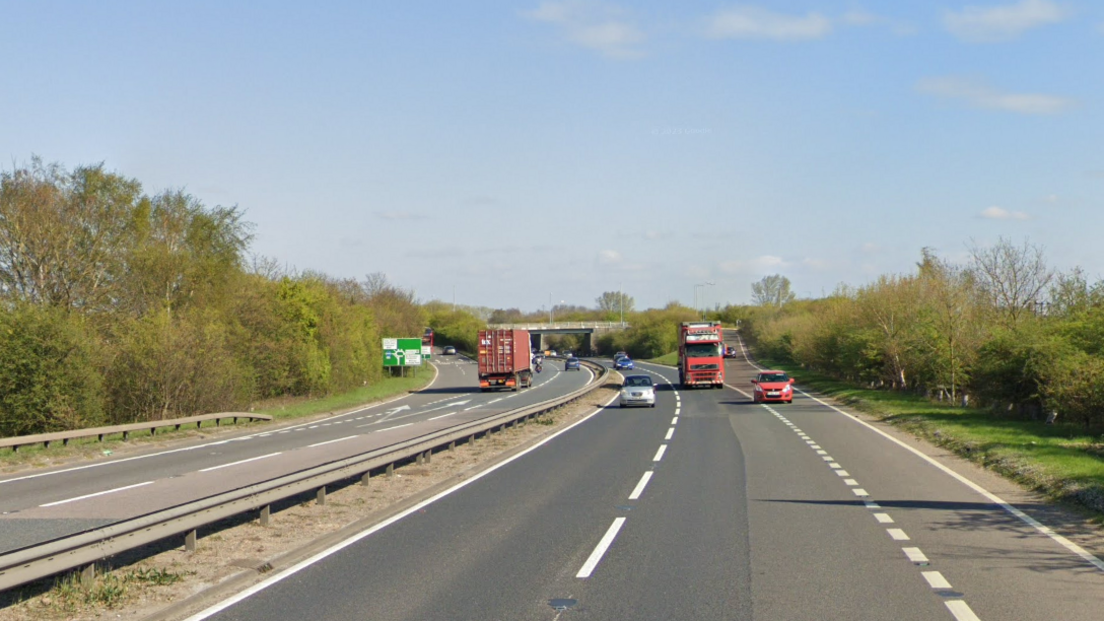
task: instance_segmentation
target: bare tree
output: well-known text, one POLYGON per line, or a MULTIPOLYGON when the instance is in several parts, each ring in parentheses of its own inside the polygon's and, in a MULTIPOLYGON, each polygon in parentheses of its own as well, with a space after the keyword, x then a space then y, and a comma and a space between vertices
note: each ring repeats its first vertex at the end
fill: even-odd
POLYGON ((596 300, 596 304, 598 309, 608 314, 621 312, 622 310, 627 313, 634 310, 634 299, 630 296, 622 292, 614 291, 608 291, 602 293, 596 300))
POLYGON ((791 284, 788 278, 778 274, 765 277, 758 282, 752 284, 753 294, 753 302, 758 305, 765 306, 772 306, 778 308, 794 300, 795 296, 791 289, 791 284))
POLYGON ((1030 244, 1026 239, 1021 246, 1014 245, 1011 241, 1001 237, 995 246, 983 248, 974 243, 969 247, 972 260, 971 272, 992 306, 998 311, 1006 324, 1015 325, 1026 315, 1034 312, 1042 300, 1054 276, 1053 272, 1047 267, 1041 247, 1030 244))

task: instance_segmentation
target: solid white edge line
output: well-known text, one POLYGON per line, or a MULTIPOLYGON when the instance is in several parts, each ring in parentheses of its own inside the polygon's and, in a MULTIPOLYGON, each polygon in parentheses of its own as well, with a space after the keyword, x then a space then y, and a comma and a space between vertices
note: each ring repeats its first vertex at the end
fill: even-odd
POLYGON ((198 472, 208 472, 228 467, 236 466, 237 465, 271 457, 276 456, 281 454, 281 452, 276 452, 265 455, 250 458, 211 467, 199 470, 198 472))
POLYGON ((51 507, 77 501, 100 496, 112 493, 126 490, 144 486, 154 483, 154 481, 149 481, 145 482, 112 489, 95 493, 85 495, 64 500, 39 505, 40 508, 51 507))
POLYGON ((952 600, 944 602, 946 606, 950 611, 957 621, 981 621, 964 600, 952 600))
POLYGON ((441 499, 543 446, 557 437, 584 423, 602 411, 619 396, 615 396, 594 411, 572 424, 540 441, 536 444, 453 486, 361 532, 314 555, 219 603, 189 617, 184 621, 202 621, 269 587, 342 550, 441 499))
POLYGON ((589 578, 605 553, 613 542, 627 518, 617 516, 579 571, 576 575, 577 578, 589 578))
POLYGON ((872 425, 855 417, 828 403, 799 389, 802 394, 842 415, 846 418, 872 431, 912 453, 926 462, 974 491, 1002 509, 1051 539, 1066 549, 1100 570, 1104 572, 1104 561, 1090 553, 1081 547, 1025 513, 976 483, 918 450, 872 425))
POLYGON ((360 437, 359 435, 353 435, 349 436, 308 445, 308 448, 312 448, 326 445, 344 441, 355 438, 360 437))
POLYGON ((664 455, 667 448, 667 444, 662 444, 657 451, 653 459, 654 463, 660 461, 664 455))
POLYGON ((923 571, 921 573, 932 589, 951 589, 952 586, 939 571, 923 571))
POLYGON ((457 412, 452 412, 448 413, 427 419, 429 421, 437 420, 443 418, 459 413, 457 412))
POLYGON ((652 470, 648 470, 643 475, 638 483, 631 493, 628 498, 630 500, 637 500, 642 494, 644 490, 654 473, 652 470))

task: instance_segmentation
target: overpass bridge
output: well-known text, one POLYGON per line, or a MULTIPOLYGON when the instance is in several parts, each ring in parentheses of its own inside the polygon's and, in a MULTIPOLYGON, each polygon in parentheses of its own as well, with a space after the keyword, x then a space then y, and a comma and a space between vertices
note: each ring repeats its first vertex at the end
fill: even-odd
POLYGON ((488 324, 488 329, 520 329, 529 331, 531 340, 531 348, 545 350, 545 335, 576 334, 584 334, 583 350, 587 352, 595 351, 594 337, 603 333, 621 331, 630 327, 628 323, 618 322, 583 321, 585 322, 521 323, 488 324))

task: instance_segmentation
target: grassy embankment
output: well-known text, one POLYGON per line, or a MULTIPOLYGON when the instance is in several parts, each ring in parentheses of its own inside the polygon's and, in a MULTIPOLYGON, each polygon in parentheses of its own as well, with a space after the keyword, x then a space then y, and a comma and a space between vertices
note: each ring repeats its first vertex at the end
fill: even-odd
POLYGON ((1043 422, 1003 417, 988 410, 958 407, 934 402, 922 396, 883 390, 866 389, 774 360, 760 359, 760 364, 786 371, 797 378, 799 387, 829 396, 852 408, 894 425, 1058 500, 1068 502, 1092 511, 1096 522, 1104 522, 1104 436, 1094 436, 1078 426, 1063 424, 1047 425, 1043 422))
POLYGON ((677 352, 671 352, 655 358, 645 360, 645 362, 670 366, 677 366, 677 352))
MULTIPOLYGON (((386 378, 376 383, 346 392, 315 399, 297 398, 275 405, 262 405, 256 412, 273 415, 276 420, 291 419, 329 412, 334 412, 386 399, 425 387, 434 377, 433 369, 426 367, 415 377, 402 377, 386 378)), ((124 444, 121 435, 105 439, 102 443, 93 438, 72 440, 67 447, 57 443, 45 449, 41 445, 21 447, 16 453, 9 449, 0 449, 0 465, 16 466, 20 464, 46 465, 56 458, 78 455, 89 457, 102 453, 110 454, 115 447, 124 444)), ((153 436, 137 434, 127 441, 125 445, 137 445, 195 435, 197 430, 193 427, 176 431, 171 428, 160 428, 153 436)), ((243 428, 247 423, 240 424, 243 428)))

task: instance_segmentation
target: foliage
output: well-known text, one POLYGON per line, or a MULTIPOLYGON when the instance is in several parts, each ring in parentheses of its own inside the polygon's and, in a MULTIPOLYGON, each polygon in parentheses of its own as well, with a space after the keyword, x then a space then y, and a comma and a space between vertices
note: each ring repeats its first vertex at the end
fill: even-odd
POLYGON ((795 299, 795 295, 791 289, 791 282, 784 276, 776 274, 763 277, 760 281, 752 284, 753 296, 753 302, 758 305, 765 306, 781 307, 795 299))

